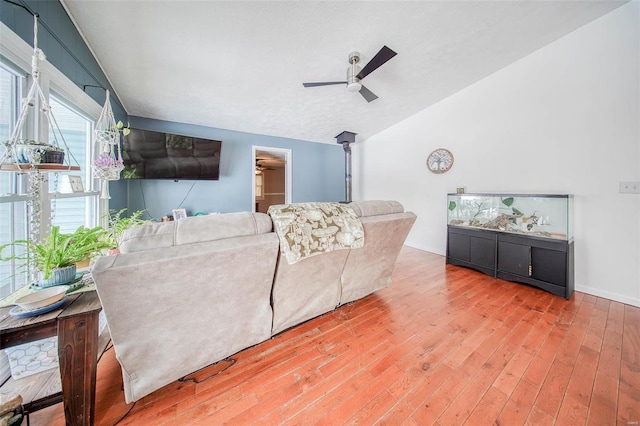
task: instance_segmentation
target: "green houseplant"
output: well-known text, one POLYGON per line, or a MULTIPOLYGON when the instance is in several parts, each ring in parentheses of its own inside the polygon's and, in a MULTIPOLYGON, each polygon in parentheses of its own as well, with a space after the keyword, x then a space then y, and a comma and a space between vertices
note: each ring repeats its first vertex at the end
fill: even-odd
POLYGON ((39 272, 41 284, 51 285, 62 284, 71 280, 75 275, 75 264, 86 258, 87 256, 108 248, 108 244, 105 238, 106 231, 102 227, 86 228, 82 226, 72 233, 61 233, 58 225, 51 228, 51 234, 44 240, 38 243, 28 240, 17 240, 0 247, 0 260, 4 261, 15 260, 23 260, 22 268, 26 268, 31 260, 39 272), (4 257, 4 250, 11 246, 21 246, 25 249, 22 254, 14 254, 4 257), (61 277, 50 281, 54 275, 61 277))
POLYGON ((106 239, 109 245, 109 249, 117 252, 119 248, 124 232, 129 229, 143 224, 149 221, 141 218, 141 217, 147 210, 139 210, 134 212, 129 216, 124 216, 127 209, 124 208, 116 212, 115 210, 109 212, 108 225, 106 235, 106 239))

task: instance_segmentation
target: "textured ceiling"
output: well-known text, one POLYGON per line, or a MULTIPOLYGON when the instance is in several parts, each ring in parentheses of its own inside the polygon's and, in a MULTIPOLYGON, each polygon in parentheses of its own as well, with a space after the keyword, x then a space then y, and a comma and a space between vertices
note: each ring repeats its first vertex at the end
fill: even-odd
POLYGON ((344 130, 358 133, 357 142, 365 139, 445 98, 622 5, 625 1, 246 1, 141 0, 134 1, 98 0, 62 0, 64 5, 107 75, 129 115, 334 144, 334 136, 344 130), (362 65, 366 64, 384 44, 399 54, 363 80, 364 85, 380 97, 369 104, 357 93, 348 92, 344 86, 303 88, 302 82, 345 80, 349 51, 360 51, 362 65))

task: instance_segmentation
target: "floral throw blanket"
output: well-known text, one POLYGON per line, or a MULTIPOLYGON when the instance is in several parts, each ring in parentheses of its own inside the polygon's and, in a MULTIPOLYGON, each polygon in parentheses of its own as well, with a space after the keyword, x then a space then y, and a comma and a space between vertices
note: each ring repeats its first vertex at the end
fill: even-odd
POLYGON ((360 248, 364 246, 364 231, 361 221, 347 204, 320 202, 311 202, 282 205, 273 205, 267 210, 274 224, 275 231, 280 239, 280 251, 290 265, 308 257, 341 249, 360 248))

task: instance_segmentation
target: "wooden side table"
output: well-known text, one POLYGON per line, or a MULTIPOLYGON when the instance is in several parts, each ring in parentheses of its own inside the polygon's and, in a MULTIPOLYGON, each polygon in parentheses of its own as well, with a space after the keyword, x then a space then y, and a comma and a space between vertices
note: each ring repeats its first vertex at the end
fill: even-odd
POLYGON ((58 352, 60 368, 60 381, 58 386, 56 369, 49 374, 45 372, 34 376, 17 380, 9 379, 0 389, 6 389, 21 394, 24 400, 23 405, 27 411, 34 411, 59 402, 63 402, 66 422, 67 425, 90 425, 94 424, 96 371, 99 352, 98 335, 99 313, 102 309, 96 291, 91 291, 70 295, 62 307, 54 311, 33 317, 16 318, 9 315, 10 308, 0 308, 0 349, 53 336, 58 336, 58 352))

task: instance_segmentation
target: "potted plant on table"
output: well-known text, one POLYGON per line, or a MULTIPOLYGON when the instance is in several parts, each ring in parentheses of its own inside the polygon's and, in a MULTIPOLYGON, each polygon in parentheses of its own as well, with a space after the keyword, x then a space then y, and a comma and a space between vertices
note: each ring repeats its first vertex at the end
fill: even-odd
POLYGON ((115 254, 119 253, 119 248, 124 232, 131 228, 139 226, 150 221, 141 218, 146 211, 147 210, 138 210, 134 212, 129 216, 123 216, 128 209, 124 208, 116 212, 115 210, 111 211, 109 215, 106 236, 107 241, 110 246, 109 254, 115 254))
POLYGON ((16 240, 11 243, 0 246, 0 261, 19 260, 25 261, 21 267, 27 267, 31 261, 39 273, 39 286, 44 287, 65 284, 73 280, 76 273, 76 263, 81 261, 90 255, 108 248, 108 244, 104 237, 107 231, 100 227, 88 228, 81 226, 75 232, 66 234, 60 232, 59 225, 51 228, 51 234, 43 241, 39 243, 28 240, 16 240), (11 246, 21 246, 25 249, 22 254, 12 254, 4 258, 3 254, 4 250, 11 246))

